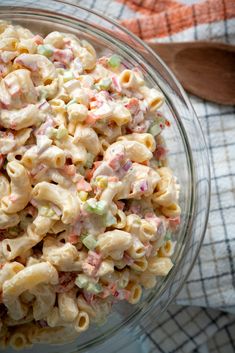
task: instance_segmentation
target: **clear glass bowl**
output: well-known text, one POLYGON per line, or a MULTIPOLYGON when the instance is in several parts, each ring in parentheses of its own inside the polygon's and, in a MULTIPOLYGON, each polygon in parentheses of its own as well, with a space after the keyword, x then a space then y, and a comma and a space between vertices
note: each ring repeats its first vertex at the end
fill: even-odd
MULTIPOLYGON (((66 345, 58 346, 41 345, 25 351, 29 353, 45 351, 45 353, 54 352, 60 353, 65 351, 69 353, 86 350, 97 351, 97 344, 106 341, 115 334, 121 337, 120 329, 127 328, 138 335, 138 324, 143 323, 150 310, 154 312, 156 319, 162 313, 179 292, 192 268, 204 237, 209 208, 210 184, 209 162, 205 143, 199 123, 187 96, 179 83, 159 57, 144 43, 112 20, 92 11, 64 1, 51 1, 46 0, 34 1, 22 1, 1 0, 0 7, 0 18, 26 27, 36 33, 46 34, 52 31, 58 31, 74 33, 80 38, 90 41, 94 46, 99 54, 114 52, 122 56, 128 65, 133 66, 137 65, 144 73, 145 78, 150 86, 158 86, 163 92, 166 98, 166 103, 162 111, 171 123, 171 128, 165 130, 164 135, 169 153, 169 164, 177 177, 181 186, 180 205, 182 209, 182 221, 177 238, 177 244, 175 253, 173 257, 174 267, 166 278, 159 279, 155 288, 144 292, 143 298, 138 305, 133 305, 121 303, 113 307, 113 311, 104 325, 99 327, 92 327, 86 332, 80 335, 76 341, 66 345)), ((110 344, 105 351, 114 352, 110 344)), ((12 352, 9 348, 6 352, 12 352)))

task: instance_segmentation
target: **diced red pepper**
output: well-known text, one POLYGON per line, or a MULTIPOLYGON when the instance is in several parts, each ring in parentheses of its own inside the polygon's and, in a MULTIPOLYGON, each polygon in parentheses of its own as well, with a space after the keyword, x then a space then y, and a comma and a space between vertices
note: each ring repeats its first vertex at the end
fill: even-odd
POLYGON ((2 154, 0 154, 0 169, 3 167, 5 159, 5 156, 2 154))
POLYGON ((79 236, 75 234, 70 234, 68 237, 68 242, 72 244, 77 244, 79 240, 79 236))

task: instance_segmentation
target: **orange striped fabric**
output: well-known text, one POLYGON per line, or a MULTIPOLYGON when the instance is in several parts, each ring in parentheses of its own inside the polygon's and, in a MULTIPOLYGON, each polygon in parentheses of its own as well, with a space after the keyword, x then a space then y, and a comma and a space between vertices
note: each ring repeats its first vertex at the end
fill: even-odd
POLYGON ((173 9, 178 8, 183 6, 183 4, 173 0, 125 0, 121 1, 121 0, 119 1, 122 2, 129 6, 130 8, 136 12, 138 12, 145 15, 150 15, 164 11, 166 11, 166 9, 173 9))
POLYGON ((235 0, 209 0, 194 4, 190 6, 171 0, 119 0, 131 8, 140 13, 140 17, 121 21, 122 24, 131 31, 144 40, 150 40, 157 37, 166 37, 187 29, 196 25, 209 23, 231 19, 231 18, 235 17, 235 0))

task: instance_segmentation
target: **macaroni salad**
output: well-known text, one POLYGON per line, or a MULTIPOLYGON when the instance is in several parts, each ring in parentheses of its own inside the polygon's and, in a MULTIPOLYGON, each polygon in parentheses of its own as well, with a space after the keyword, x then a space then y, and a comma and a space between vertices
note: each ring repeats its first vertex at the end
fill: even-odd
POLYGON ((140 300, 143 288, 154 288, 158 276, 167 276, 173 265, 171 258, 175 243, 170 239, 180 222, 180 208, 178 204, 179 186, 166 161, 167 150, 160 132, 171 125, 158 110, 164 102, 164 96, 158 89, 147 87, 139 67, 129 68, 121 57, 114 55, 99 57, 91 44, 68 33, 51 32, 45 37, 31 33, 28 29, 1 21, 0 26, 0 248, 0 342, 3 347, 9 344, 14 348, 21 348, 37 343, 61 343, 74 339, 92 323, 100 323, 105 320, 113 304, 120 300, 135 304, 140 300))

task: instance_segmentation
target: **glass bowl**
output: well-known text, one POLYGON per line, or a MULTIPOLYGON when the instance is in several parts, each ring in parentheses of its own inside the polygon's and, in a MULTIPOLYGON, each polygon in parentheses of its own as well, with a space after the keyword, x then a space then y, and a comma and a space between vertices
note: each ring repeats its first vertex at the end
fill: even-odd
MULTIPOLYGON (((97 344, 106 341, 115 334, 121 336, 120 329, 128 329, 133 333, 138 334, 138 324, 142 323, 150 310, 158 317, 176 296, 182 287, 193 266, 201 245, 205 232, 209 209, 210 183, 209 162, 204 138, 198 120, 187 96, 179 83, 163 62, 146 44, 115 22, 95 12, 64 1, 55 1, 39 0, 41 2, 1 0, 0 9, 0 19, 8 20, 16 24, 24 26, 36 33, 46 34, 52 31, 58 31, 74 33, 80 38, 85 39, 92 43, 100 56, 104 53, 117 53, 123 57, 127 66, 138 66, 143 72, 146 80, 150 86, 159 86, 166 98, 166 103, 162 111, 171 124, 171 128, 165 130, 163 134, 167 144, 169 165, 173 170, 181 186, 180 203, 182 210, 182 221, 177 237, 177 244, 173 258, 174 266, 167 277, 158 280, 156 287, 151 290, 145 290, 141 301, 136 305, 120 303, 114 306, 112 312, 104 325, 99 327, 92 327, 75 341, 68 344, 59 346, 41 345, 26 350, 27 353, 44 351, 45 353, 54 352, 60 353, 65 351, 69 353, 86 350, 97 351, 97 344)), ((113 352, 113 347, 109 344, 106 352, 113 352)), ((6 352, 11 352, 10 347, 6 352)))

